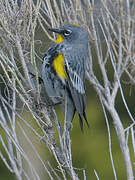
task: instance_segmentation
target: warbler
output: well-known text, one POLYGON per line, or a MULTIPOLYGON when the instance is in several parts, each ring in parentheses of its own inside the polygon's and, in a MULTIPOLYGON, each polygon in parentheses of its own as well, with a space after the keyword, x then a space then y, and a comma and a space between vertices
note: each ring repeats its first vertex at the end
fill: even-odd
POLYGON ((43 59, 42 72, 42 77, 46 91, 49 97, 54 104, 61 103, 62 109, 65 115, 66 125, 66 130, 69 131, 71 126, 72 121, 76 111, 79 117, 80 127, 83 132, 83 118, 86 122, 89 128, 89 124, 86 115, 85 111, 86 105, 85 82, 86 61, 88 54, 88 35, 80 26, 76 25, 68 24, 70 25, 65 25, 57 29, 55 28, 48 29, 53 32, 57 33, 57 38, 55 44, 52 45, 45 54, 43 59))

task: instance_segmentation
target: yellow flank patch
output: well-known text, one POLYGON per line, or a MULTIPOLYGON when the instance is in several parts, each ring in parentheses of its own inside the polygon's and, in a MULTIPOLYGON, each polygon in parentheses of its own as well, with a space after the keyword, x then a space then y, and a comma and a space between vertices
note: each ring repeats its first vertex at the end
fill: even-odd
POLYGON ((62 54, 60 54, 54 59, 53 63, 53 66, 58 76, 62 79, 65 78, 63 79, 67 79, 67 78, 64 68, 64 58, 62 54))
POLYGON ((57 34, 57 36, 56 43, 60 43, 64 41, 63 37, 59 34, 57 34))

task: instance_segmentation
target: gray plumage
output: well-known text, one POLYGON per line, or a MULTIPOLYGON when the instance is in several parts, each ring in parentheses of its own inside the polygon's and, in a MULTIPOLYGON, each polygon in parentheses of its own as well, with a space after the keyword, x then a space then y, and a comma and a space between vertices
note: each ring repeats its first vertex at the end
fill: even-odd
POLYGON ((52 31, 58 33, 63 37, 64 41, 60 43, 57 43, 51 46, 45 54, 42 69, 42 76, 44 83, 46 91, 53 103, 57 103, 61 102, 62 103, 62 107, 64 114, 66 110, 66 127, 69 132, 69 130, 76 110, 76 113, 77 111, 79 117, 81 130, 83 130, 83 118, 85 119, 88 126, 89 128, 89 124, 85 113, 86 104, 85 85, 86 60, 88 55, 88 39, 87 35, 80 27, 73 25, 66 25, 64 26, 63 26, 58 29, 49 29, 52 31), (59 53, 63 54, 64 58, 64 67, 67 78, 65 79, 61 79, 57 74, 53 66, 53 62, 56 57, 57 57, 59 53))

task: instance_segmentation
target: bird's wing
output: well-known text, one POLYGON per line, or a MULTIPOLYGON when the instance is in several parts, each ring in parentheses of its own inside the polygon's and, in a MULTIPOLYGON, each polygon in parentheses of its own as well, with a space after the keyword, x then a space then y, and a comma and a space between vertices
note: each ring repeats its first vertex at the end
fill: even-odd
POLYGON ((83 130, 83 122, 82 118, 84 117, 89 128, 89 124, 87 120, 85 112, 86 102, 85 87, 84 83, 85 77, 85 67, 84 63, 85 59, 79 59, 82 57, 74 56, 74 57, 69 55, 65 57, 65 68, 67 76, 67 81, 70 92, 74 103, 75 104, 76 110, 79 116, 80 124, 81 129, 83 130))
POLYGON ((82 62, 81 57, 76 56, 72 56, 68 55, 70 56, 66 56, 65 61, 68 74, 70 81, 72 82, 72 86, 79 92, 77 93, 84 94, 85 94, 84 80, 85 78, 85 69, 83 61, 82 62), (80 59, 81 61, 78 60, 80 59))

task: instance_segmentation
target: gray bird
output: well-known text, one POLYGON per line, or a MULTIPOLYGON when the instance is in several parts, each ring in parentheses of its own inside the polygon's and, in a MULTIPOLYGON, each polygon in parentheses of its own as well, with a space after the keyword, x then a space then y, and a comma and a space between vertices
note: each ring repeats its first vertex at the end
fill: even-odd
POLYGON ((69 131, 71 126, 72 121, 76 111, 79 117, 80 127, 83 132, 83 120, 84 118, 89 128, 89 124, 86 115, 85 111, 86 105, 85 82, 86 61, 88 54, 88 37, 86 33, 82 28, 77 25, 64 25, 58 29, 52 28, 48 29, 51 31, 57 33, 56 43, 51 46, 46 53, 43 59, 42 72, 42 77, 46 91, 49 97, 54 104, 61 103, 63 112, 64 112, 66 121, 66 130, 69 131))

